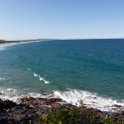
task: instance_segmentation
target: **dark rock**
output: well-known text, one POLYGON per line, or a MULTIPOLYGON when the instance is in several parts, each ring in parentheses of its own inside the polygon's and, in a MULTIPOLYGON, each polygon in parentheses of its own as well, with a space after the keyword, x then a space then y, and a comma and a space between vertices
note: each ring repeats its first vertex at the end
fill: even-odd
POLYGON ((118 107, 119 108, 123 106, 119 105, 115 105, 117 104, 113 105, 113 107, 118 107))
POLYGON ((4 111, 6 109, 15 107, 17 104, 9 100, 3 101, 4 100, 0 100, 0 112, 4 111))

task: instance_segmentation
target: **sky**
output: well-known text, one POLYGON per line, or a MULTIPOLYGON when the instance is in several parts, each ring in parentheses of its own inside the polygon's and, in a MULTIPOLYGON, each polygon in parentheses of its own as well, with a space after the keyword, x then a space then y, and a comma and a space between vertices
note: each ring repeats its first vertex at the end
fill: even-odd
POLYGON ((57 38, 64 39, 84 39, 89 38, 87 39, 94 38, 124 38, 124 0, 0 0, 0 39, 11 40, 27 39, 48 38, 59 39, 57 38))

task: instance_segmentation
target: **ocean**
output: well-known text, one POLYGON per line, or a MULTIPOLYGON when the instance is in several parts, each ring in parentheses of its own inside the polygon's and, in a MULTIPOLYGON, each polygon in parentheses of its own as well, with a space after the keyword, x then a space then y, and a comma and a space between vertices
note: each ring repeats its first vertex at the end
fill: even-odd
POLYGON ((18 98, 26 96, 41 97, 51 97, 49 96, 60 98, 64 100, 69 103, 79 106, 81 101, 89 107, 97 108, 103 111, 112 111, 114 105, 120 105, 124 107, 124 39, 92 39, 90 40, 52 40, 35 42, 21 43, 17 43, 0 45, 0 98, 4 99, 8 99, 12 100, 17 101, 18 98))

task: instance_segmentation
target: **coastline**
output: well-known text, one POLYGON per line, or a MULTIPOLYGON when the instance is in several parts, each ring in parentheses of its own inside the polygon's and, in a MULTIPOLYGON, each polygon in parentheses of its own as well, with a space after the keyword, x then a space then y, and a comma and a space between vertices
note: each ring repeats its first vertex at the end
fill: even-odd
MULTIPOLYGON (((79 121, 83 122, 84 120, 84 123, 80 123, 82 124, 90 124, 88 123, 94 124, 107 124, 103 122, 107 121, 105 120, 111 119, 111 122, 113 122, 108 124, 116 124, 117 122, 121 122, 123 121, 124 115, 122 110, 121 112, 119 111, 114 113, 108 112, 103 112, 97 109, 91 108, 87 108, 82 102, 82 105, 78 107, 75 106, 71 104, 67 103, 61 99, 57 98, 39 98, 27 97, 23 97, 25 98, 20 98, 18 103, 8 100, 3 101, 3 100, 0 99, 0 123, 3 124, 9 123, 16 124, 50 124, 47 122, 45 122, 44 118, 46 117, 49 119, 50 116, 52 116, 52 114, 56 114, 56 111, 59 115, 58 111, 67 112, 60 116, 66 116, 65 114, 72 112, 71 113, 73 114, 68 116, 71 118, 70 116, 74 116, 73 119, 77 119, 76 118, 76 117, 80 118, 80 117, 85 119, 79 121), (76 114, 75 112, 76 110, 76 114), (92 120, 92 123, 91 122, 92 120)), ((80 124, 79 122, 75 122, 74 124, 80 124)), ((68 124, 68 122, 66 123, 61 123, 64 124, 68 124)), ((56 117, 54 118, 58 120, 56 117)), ((54 123, 57 124, 59 123, 54 123)), ((51 121, 53 121, 52 119, 51 121)), ((76 120, 72 120, 74 121, 76 120)), ((72 122, 71 124, 73 124, 72 122)), ((120 123, 122 124, 124 123, 120 123)))
POLYGON ((14 43, 27 42, 38 41, 43 40, 47 40, 45 39, 30 39, 28 40, 16 40, 10 41, 4 40, 0 40, 0 44, 3 44, 14 43))
POLYGON ((14 40, 16 41, 12 40, 14 41, 1 40, 0 41, 0 50, 4 50, 5 47, 16 45, 21 44, 29 43, 36 42, 49 41, 48 39, 32 39, 28 40, 14 40))

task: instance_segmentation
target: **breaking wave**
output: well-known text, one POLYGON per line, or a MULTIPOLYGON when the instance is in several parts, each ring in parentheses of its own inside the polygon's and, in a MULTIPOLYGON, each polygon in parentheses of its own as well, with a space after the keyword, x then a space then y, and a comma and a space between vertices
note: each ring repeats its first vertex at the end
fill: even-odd
POLYGON ((33 75, 34 77, 40 79, 38 80, 46 84, 49 84, 50 82, 46 80, 38 74, 34 72, 33 75))
POLYGON ((64 91, 66 92, 54 91, 55 98, 56 97, 60 98, 62 99, 68 103, 70 103, 74 105, 79 106, 82 104, 83 104, 90 108, 90 107, 98 109, 102 111, 110 111, 108 112, 124 110, 124 100, 118 101, 119 100, 115 100, 111 98, 107 98, 100 96, 98 96, 98 94, 85 91, 78 90, 74 89, 75 90, 64 91))
POLYGON ((25 91, 25 89, 21 90, 19 89, 9 88, 1 87, 0 90, 0 99, 4 100, 8 99, 18 103, 20 98, 28 97, 41 98, 49 98, 54 96, 51 94, 46 93, 42 94, 41 93, 29 92, 25 91))
POLYGON ((25 97, 43 98, 50 98, 54 97, 55 98, 60 98, 66 102, 72 104, 76 106, 84 105, 90 108, 93 108, 98 109, 102 111, 110 112, 123 111, 124 109, 124 100, 120 101, 115 100, 111 98, 107 98, 100 96, 99 97, 96 93, 86 92, 88 91, 75 90, 77 89, 62 92, 60 91, 55 91, 52 93, 51 94, 47 93, 44 94, 32 92, 26 92, 23 90, 16 89, 10 88, 0 88, 0 98, 4 100, 8 99, 13 101, 15 102, 19 102, 19 99, 25 97))

